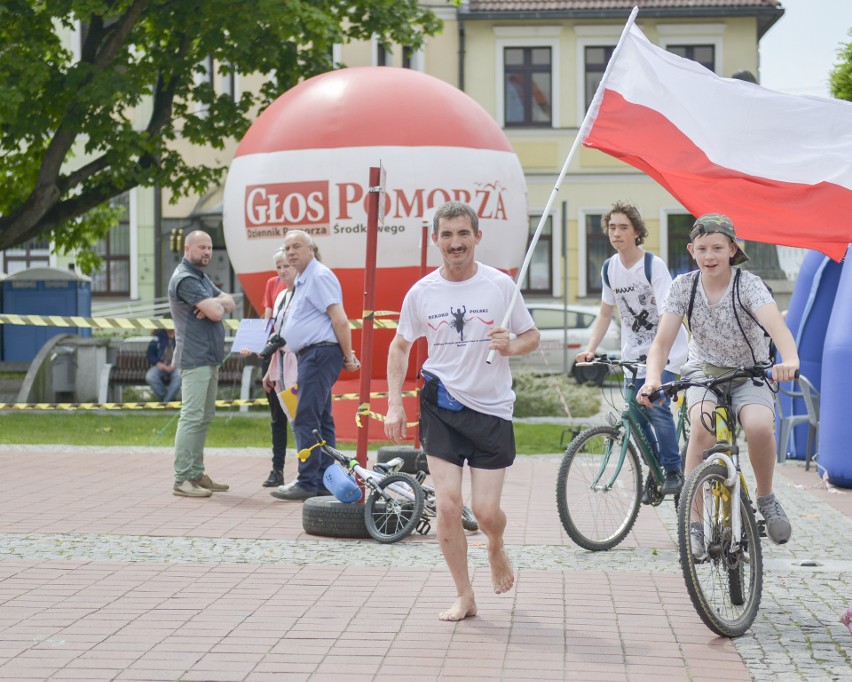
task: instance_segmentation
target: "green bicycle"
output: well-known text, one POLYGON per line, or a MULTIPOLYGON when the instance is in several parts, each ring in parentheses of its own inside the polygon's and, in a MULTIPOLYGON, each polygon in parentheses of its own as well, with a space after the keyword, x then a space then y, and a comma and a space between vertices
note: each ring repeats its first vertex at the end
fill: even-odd
MULTIPOLYGON (((649 504, 657 506, 665 499, 660 490, 666 474, 660 464, 656 444, 649 442, 641 426, 646 417, 642 416, 646 409, 636 401, 637 376, 642 364, 638 362, 618 360, 600 355, 591 362, 577 365, 604 365, 611 369, 619 366, 629 378, 625 391, 625 404, 620 416, 608 415, 609 424, 593 427, 580 432, 567 447, 558 472, 556 494, 560 520, 570 538, 579 546, 592 551, 608 550, 618 545, 631 530, 638 516, 644 490, 649 504), (643 476, 643 462, 648 474, 643 476)), ((681 399, 676 432, 684 454, 689 434, 689 424, 685 401, 681 399)), ((679 496, 674 495, 675 506, 679 496)))

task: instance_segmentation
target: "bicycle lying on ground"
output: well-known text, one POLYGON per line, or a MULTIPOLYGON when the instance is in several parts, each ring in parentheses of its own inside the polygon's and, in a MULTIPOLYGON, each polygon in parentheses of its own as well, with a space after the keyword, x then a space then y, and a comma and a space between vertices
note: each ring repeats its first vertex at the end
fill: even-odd
MULTIPOLYGON (((608 550, 618 545, 632 529, 638 515, 643 492, 642 461, 649 470, 644 480, 650 505, 657 506, 665 499, 660 490, 666 474, 660 464, 656 444, 649 441, 641 426, 646 409, 635 400, 637 388, 637 374, 644 365, 638 362, 618 360, 613 357, 600 356, 591 361, 576 364, 622 368, 629 377, 625 391, 625 404, 620 416, 608 414, 609 425, 596 426, 580 432, 567 447, 558 472, 556 492, 558 511, 563 527, 574 542, 583 548, 594 551, 608 550)), ((681 401, 677 429, 679 442, 687 443, 689 426, 685 401, 681 401)))
POLYGON ((762 592, 763 570, 760 537, 765 537, 764 521, 756 521, 755 508, 740 468, 739 451, 735 438, 737 424, 736 413, 731 407, 730 394, 731 385, 738 381, 752 381, 757 385, 766 383, 771 362, 750 367, 733 369, 717 377, 675 381, 663 385, 648 398, 653 402, 665 394, 670 396, 691 387, 703 388, 716 396, 717 404, 714 412, 702 414, 702 426, 716 435, 716 444, 704 452, 704 462, 690 473, 683 487, 677 525, 680 563, 691 600, 703 622, 714 632, 722 636, 735 637, 744 634, 751 626, 757 614, 762 592))
MULTIPOLYGON (((296 456, 304 462, 317 447, 331 457, 342 467, 342 473, 367 492, 364 508, 366 528, 371 537, 381 543, 394 543, 408 536, 415 530, 424 535, 430 532, 432 520, 437 516, 435 489, 424 482, 425 473, 421 471, 415 477, 398 470, 403 466, 402 458, 395 458, 388 462, 376 464, 372 470, 361 466, 355 458, 349 457, 325 442, 318 431, 313 430, 317 443, 300 451, 296 456)), ((479 527, 474 515, 467 507, 463 507, 462 524, 465 530, 477 531, 479 527)))

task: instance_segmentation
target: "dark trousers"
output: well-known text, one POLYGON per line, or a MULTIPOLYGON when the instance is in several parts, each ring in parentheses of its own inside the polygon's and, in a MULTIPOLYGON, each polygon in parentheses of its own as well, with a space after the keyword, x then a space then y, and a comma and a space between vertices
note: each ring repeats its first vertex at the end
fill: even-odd
MULTIPOLYGON (((344 357, 339 346, 323 346, 310 349, 297 355, 299 394, 295 421, 293 425, 297 449, 303 449, 316 443, 316 439, 312 433, 314 429, 318 430, 329 445, 336 446, 334 421, 332 411, 332 388, 342 369, 344 357)), ((327 467, 332 463, 332 459, 316 448, 305 462, 299 462, 299 471, 297 485, 311 492, 323 489, 322 477, 327 467)))
MULTIPOLYGON (((268 392, 267 397, 271 415, 272 459, 272 470, 279 472, 283 471, 287 445, 287 433, 288 421, 286 416, 281 407, 280 401, 274 392, 268 392)), ((266 375, 272 357, 264 357, 262 365, 262 375, 266 375)))

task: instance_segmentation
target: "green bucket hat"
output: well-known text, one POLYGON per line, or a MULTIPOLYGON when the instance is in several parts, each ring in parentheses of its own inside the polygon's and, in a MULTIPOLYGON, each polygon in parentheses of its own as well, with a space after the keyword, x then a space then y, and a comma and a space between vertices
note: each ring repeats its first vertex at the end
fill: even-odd
POLYGON ((749 261, 749 257, 739 245, 737 239, 733 223, 730 218, 722 214, 712 213, 714 214, 706 214, 698 218, 694 224, 690 233, 690 241, 693 241, 696 237, 712 233, 720 233, 730 238, 738 250, 731 260, 731 265, 739 265, 749 261))

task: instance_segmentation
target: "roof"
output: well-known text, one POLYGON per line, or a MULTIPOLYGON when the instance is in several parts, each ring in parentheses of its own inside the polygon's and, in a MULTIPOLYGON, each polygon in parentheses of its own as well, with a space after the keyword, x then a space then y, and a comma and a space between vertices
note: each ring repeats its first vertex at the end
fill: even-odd
POLYGON ((466 20, 491 20, 510 19, 514 20, 547 19, 598 19, 625 18, 635 5, 639 7, 639 18, 718 18, 742 16, 757 17, 759 38, 785 13, 780 0, 465 0, 459 11, 459 18, 466 20))
POLYGON ((537 12, 567 10, 603 10, 622 9, 631 10, 635 5, 641 9, 658 8, 662 9, 681 8, 699 9, 710 8, 781 8, 781 0, 468 0, 468 12, 508 12, 533 11, 537 12))

